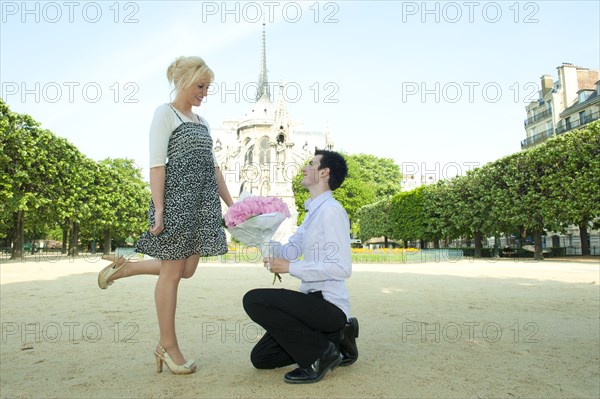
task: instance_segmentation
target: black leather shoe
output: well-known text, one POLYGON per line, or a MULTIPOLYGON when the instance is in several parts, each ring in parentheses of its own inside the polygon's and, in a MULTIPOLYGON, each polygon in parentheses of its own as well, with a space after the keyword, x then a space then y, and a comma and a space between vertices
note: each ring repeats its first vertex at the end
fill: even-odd
POLYGON ((343 357, 343 359, 339 366, 347 366, 353 364, 357 360, 358 356, 358 351, 356 343, 356 339, 359 334, 359 324, 357 318, 350 318, 348 322, 342 330, 342 339, 340 343, 340 351, 343 357))
POLYGON ((342 360, 342 355, 333 343, 329 342, 329 345, 327 349, 313 364, 306 368, 298 368, 284 375, 284 381, 288 383, 297 384, 314 383, 319 381, 325 375, 327 371, 335 369, 339 365, 342 360))

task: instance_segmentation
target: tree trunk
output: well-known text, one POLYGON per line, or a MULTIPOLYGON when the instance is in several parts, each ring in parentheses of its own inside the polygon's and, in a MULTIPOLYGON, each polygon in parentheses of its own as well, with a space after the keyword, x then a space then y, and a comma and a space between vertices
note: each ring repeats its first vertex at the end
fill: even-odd
POLYGON ((36 230, 34 226, 33 236, 31 240, 31 255, 33 255, 35 254, 36 246, 36 230))
POLYGON ((68 228, 69 233, 67 237, 68 246, 67 249, 67 255, 70 256, 72 255, 73 239, 73 222, 71 221, 69 221, 68 228))
POLYGON ((62 247, 61 253, 64 254, 68 253, 67 252, 67 241, 69 229, 69 224, 70 224, 68 220, 65 220, 65 223, 63 228, 62 247))
POLYGON ((419 240, 420 244, 420 249, 422 249, 420 250, 425 249, 425 241, 422 239, 419 240))
POLYGON ((19 259, 24 260, 24 210, 18 210, 14 215, 14 238, 11 259, 19 259))
POLYGON ((79 240, 79 223, 75 222, 72 223, 71 234, 69 249, 69 252, 70 256, 78 256, 79 254, 78 242, 79 240))
POLYGON ((494 251, 493 256, 495 257, 499 257, 500 253, 500 244, 501 237, 500 239, 499 234, 495 234, 494 239, 494 251))
POLYGON ((589 236, 587 229, 588 222, 585 220, 579 224, 579 226, 581 245, 582 255, 590 255, 589 236))
POLYGON ((504 234, 506 238, 506 246, 513 248, 514 242, 512 238, 512 233, 507 233, 505 232, 504 234))
POLYGON ((12 244, 14 241, 15 234, 14 230, 15 224, 14 222, 9 229, 7 233, 7 237, 5 243, 6 248, 6 252, 11 251, 11 256, 12 254, 12 244))
POLYGON ((542 249, 542 231, 540 230, 535 230, 533 234, 534 238, 534 259, 537 260, 544 260, 542 249))
POLYGON ((434 249, 440 249, 440 239, 437 237, 435 237, 434 240, 434 249))
POLYGON ((521 238, 519 247, 522 248, 525 243, 526 238, 527 234, 527 229, 523 227, 521 227, 520 230, 521 238))
POLYGON ((482 243, 483 235, 480 231, 476 231, 474 235, 475 247, 474 258, 481 258, 482 256, 482 243))
POLYGON ((104 231, 103 251, 104 256, 105 255, 110 255, 111 251, 111 232, 110 228, 106 228, 104 231))

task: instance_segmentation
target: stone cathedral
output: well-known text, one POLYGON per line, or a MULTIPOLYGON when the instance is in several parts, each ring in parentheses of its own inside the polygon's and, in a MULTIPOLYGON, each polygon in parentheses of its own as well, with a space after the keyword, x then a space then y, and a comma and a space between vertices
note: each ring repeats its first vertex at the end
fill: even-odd
POLYGON ((315 149, 334 149, 329 131, 305 131, 302 122, 292 119, 286 109, 285 97, 283 93, 283 84, 279 84, 277 102, 272 98, 267 77, 266 46, 265 33, 263 25, 259 75, 255 102, 250 110, 242 117, 224 121, 222 127, 212 129, 215 155, 233 198, 236 202, 241 192, 245 191, 257 196, 276 196, 282 198, 289 207, 292 217, 283 221, 273 240, 284 241, 296 230, 297 215, 294 195, 292 189, 292 180, 301 170, 307 160, 313 157, 315 149))

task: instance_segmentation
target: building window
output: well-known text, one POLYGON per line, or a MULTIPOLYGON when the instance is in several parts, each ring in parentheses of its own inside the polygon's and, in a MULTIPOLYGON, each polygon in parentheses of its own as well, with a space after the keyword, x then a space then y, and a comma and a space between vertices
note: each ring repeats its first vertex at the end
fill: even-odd
POLYGON ((269 183, 268 181, 264 181, 261 185, 260 187, 259 194, 261 196, 268 196, 269 192, 269 183))
POLYGON ((261 165, 270 164, 270 158, 271 160, 270 153, 270 143, 268 137, 263 137, 260 142, 259 147, 260 147, 259 154, 259 164, 261 165))
POLYGON ((244 164, 245 165, 251 165, 253 162, 253 157, 254 145, 252 145, 247 151, 245 155, 244 164))
POLYGON ((565 122, 566 130, 570 130, 571 128, 571 122, 570 117, 567 117, 565 120, 565 122))
POLYGON ((586 123, 586 118, 585 111, 581 111, 580 113, 579 111, 579 119, 580 125, 582 125, 586 123))

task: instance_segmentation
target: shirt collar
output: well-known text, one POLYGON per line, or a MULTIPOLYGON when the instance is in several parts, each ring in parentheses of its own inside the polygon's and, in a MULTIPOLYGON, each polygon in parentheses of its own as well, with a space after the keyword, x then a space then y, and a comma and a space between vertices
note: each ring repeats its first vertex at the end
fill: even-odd
POLYGON ((312 213, 321 205, 326 201, 331 198, 332 198, 332 192, 331 190, 327 190, 315 198, 313 199, 309 198, 305 203, 305 210, 306 210, 312 213))

